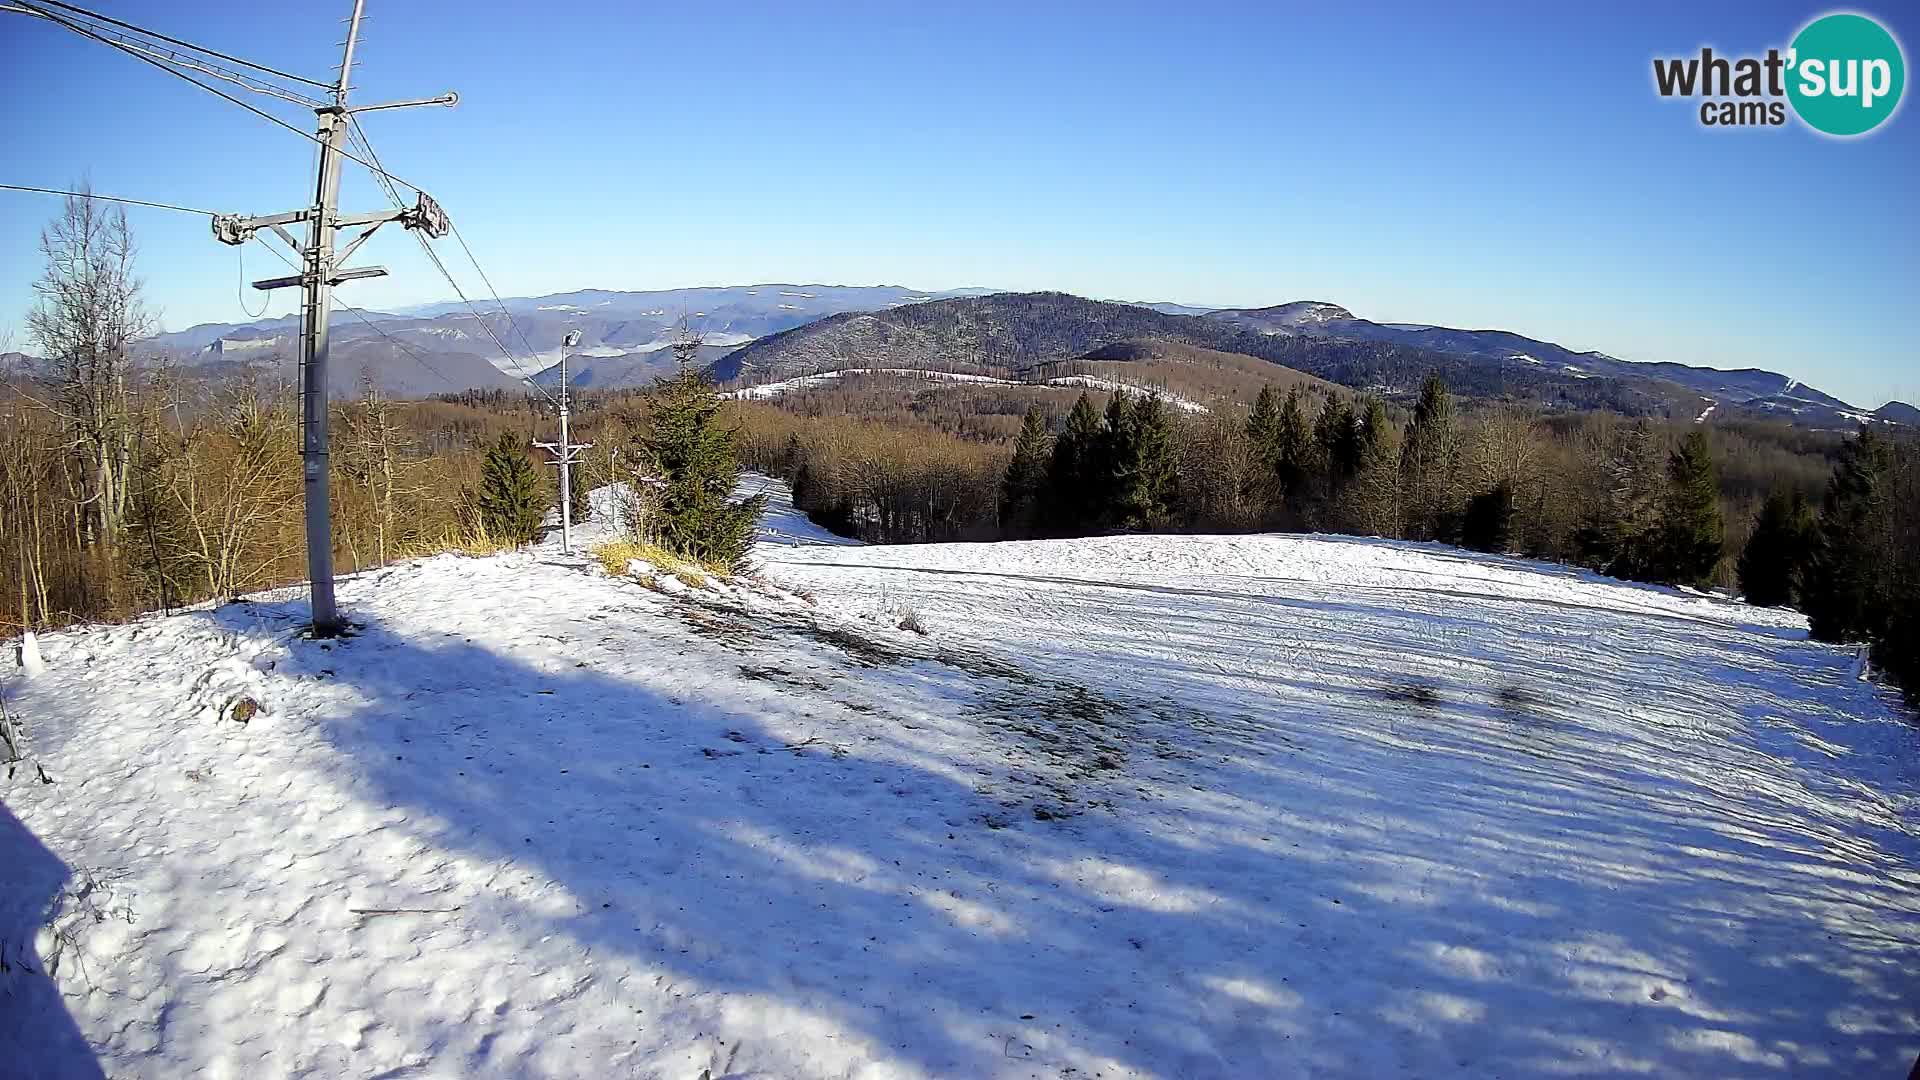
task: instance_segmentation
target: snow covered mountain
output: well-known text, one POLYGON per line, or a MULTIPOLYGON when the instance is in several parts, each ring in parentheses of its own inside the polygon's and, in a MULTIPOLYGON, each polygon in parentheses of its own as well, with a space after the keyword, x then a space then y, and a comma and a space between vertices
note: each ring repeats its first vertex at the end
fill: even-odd
POLYGON ((1353 321, 1356 317, 1345 308, 1334 304, 1316 301, 1298 301, 1260 309, 1223 309, 1205 313, 1210 318, 1265 333, 1300 333, 1329 324, 1353 321))
POLYGON ((362 630, 339 642, 305 640, 295 593, 47 636, 48 671, 3 687, 52 786, 25 770, 0 781, 0 1071, 31 1076, 341 1075, 902 1078, 1902 1074, 1920 1050, 1920 731, 1851 670, 1852 652, 1809 642, 1795 614, 1418 544, 1307 536, 1164 536, 889 548, 834 546, 788 511, 767 529, 759 579, 614 578, 551 547, 491 558, 433 557, 342 581, 341 603, 362 630))

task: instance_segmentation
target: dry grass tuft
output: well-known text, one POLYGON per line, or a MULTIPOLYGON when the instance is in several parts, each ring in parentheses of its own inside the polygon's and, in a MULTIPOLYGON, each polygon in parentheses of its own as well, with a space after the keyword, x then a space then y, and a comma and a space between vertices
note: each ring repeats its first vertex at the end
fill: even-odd
MULTIPOLYGON (((651 542, 628 539, 609 541, 593 549, 592 553, 609 575, 620 577, 629 576, 629 565, 636 561, 647 564, 653 570, 676 578, 690 588, 708 588, 709 576, 723 578, 731 576, 727 568, 686 558, 651 542)), ((653 573, 637 574, 643 585, 658 581, 653 573)))

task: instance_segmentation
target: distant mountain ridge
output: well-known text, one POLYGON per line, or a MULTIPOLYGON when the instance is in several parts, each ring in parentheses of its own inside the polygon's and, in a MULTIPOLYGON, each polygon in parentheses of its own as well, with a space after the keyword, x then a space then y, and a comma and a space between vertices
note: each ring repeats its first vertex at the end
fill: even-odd
POLYGON ((1439 370, 1457 390, 1474 396, 1522 398, 1554 408, 1609 408, 1633 414, 1659 413, 1696 419, 1723 408, 1729 414, 1776 416, 1809 426, 1843 428, 1875 416, 1786 376, 1756 369, 1729 371, 1668 363, 1638 364, 1594 351, 1580 352, 1506 331, 1373 323, 1327 301, 1304 301, 1254 309, 1222 309, 1198 315, 1168 313, 1164 308, 1088 300, 1059 293, 1003 294, 931 302, 906 310, 834 316, 744 345, 711 368, 716 379, 749 383, 798 377, 849 364, 1003 374, 1037 362, 1074 358, 1128 339, 1157 339, 1254 356, 1352 387, 1396 395, 1409 394, 1428 370, 1439 370))
MULTIPOLYGON (((568 381, 577 387, 641 387, 675 364, 670 346, 683 332, 697 333, 707 344, 700 359, 710 362, 732 347, 839 312, 888 309, 981 290, 925 291, 902 287, 769 284, 648 291, 587 290, 474 304, 481 317, 461 302, 421 305, 398 313, 336 310, 329 321, 334 361, 329 367, 330 393, 340 397, 357 393, 365 370, 391 395, 415 396, 474 388, 513 388, 525 378, 551 387, 559 382, 560 340, 571 330, 581 331, 580 345, 569 354, 568 381)), ((240 367, 292 372, 298 348, 298 318, 290 317, 241 324, 204 324, 156 336, 146 344, 179 367, 214 374, 240 367)))
MULTIPOLYGON (((503 300, 511 320, 490 302, 477 304, 481 319, 460 302, 422 305, 398 311, 335 311, 330 324, 334 346, 330 392, 356 394, 365 371, 390 394, 412 397, 468 388, 517 388, 524 377, 546 386, 558 385, 559 340, 569 329, 581 330, 582 342, 569 356, 568 379, 576 387, 618 388, 644 385, 674 365, 671 343, 686 330, 703 338, 700 358, 719 378, 745 384, 848 367, 915 367, 1002 374, 1133 340, 1159 340, 1256 357, 1354 387, 1392 394, 1409 392, 1426 370, 1440 370, 1462 393, 1525 398, 1558 408, 1600 407, 1647 413, 1777 416, 1809 426, 1846 427, 1869 419, 1920 426, 1920 410, 1896 401, 1872 413, 1781 374, 1758 369, 1723 370, 1670 363, 1637 363, 1502 331, 1371 322, 1336 303, 1311 299, 1258 308, 1207 309, 1189 305, 1088 300, 1059 293, 998 293, 983 289, 917 290, 905 287, 766 284, 635 291, 592 289, 503 300), (517 364, 502 356, 496 337, 513 352, 517 364)), ((145 344, 186 371, 214 375, 242 369, 294 375, 299 320, 289 317, 248 323, 208 323, 158 335, 145 344)), ((18 368, 28 361, 10 354, 0 366, 18 368)))

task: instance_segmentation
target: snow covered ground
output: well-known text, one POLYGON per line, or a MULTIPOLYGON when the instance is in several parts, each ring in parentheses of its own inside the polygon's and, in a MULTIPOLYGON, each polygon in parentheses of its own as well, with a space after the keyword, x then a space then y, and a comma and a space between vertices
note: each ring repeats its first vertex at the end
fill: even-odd
POLYGON ((423 559, 342 582, 341 601, 363 630, 344 642, 302 640, 298 594, 46 637, 47 673, 5 687, 55 785, 21 774, 0 786, 0 1074, 32 1076, 785 1077, 1902 1076, 1920 1047, 1920 732, 1789 615, 1439 547, 1318 537, 1161 537, 891 548, 830 545, 794 516, 769 524, 763 581, 657 593, 544 546, 515 556, 423 559), (59 897, 58 933, 34 932, 59 897))

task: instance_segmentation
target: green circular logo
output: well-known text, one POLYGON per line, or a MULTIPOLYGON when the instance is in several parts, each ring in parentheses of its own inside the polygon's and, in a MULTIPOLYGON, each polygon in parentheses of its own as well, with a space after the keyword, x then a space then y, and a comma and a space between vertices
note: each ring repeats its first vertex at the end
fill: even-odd
POLYGON ((1872 130, 1890 117, 1898 106, 1904 87, 1905 65, 1900 45, 1880 23, 1859 14, 1843 13, 1823 16, 1808 24, 1793 40, 1789 57, 1788 96, 1796 113, 1812 128, 1833 136, 1856 136, 1872 130))

